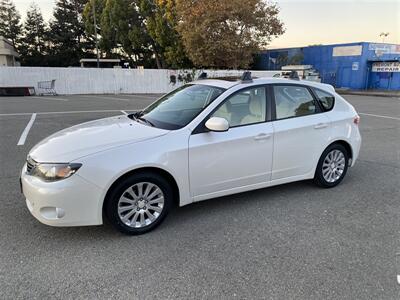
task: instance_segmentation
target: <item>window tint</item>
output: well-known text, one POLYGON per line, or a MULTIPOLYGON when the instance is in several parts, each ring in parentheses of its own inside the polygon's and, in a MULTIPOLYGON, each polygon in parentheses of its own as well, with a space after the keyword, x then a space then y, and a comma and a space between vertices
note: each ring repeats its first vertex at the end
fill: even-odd
POLYGON ((334 104, 334 100, 335 100, 334 96, 328 93, 321 90, 315 89, 315 94, 316 94, 325 110, 327 111, 332 109, 334 104))
POLYGON ((274 86, 274 90, 276 109, 276 118, 279 119, 302 116, 313 114, 316 112, 316 108, 313 97, 307 88, 299 86, 289 86, 278 85, 274 86))
POLYGON ((266 121, 266 93, 264 87, 257 87, 244 90, 236 94, 229 98, 214 112, 213 116, 225 118, 229 123, 231 128, 232 127, 243 125, 247 125, 266 121))

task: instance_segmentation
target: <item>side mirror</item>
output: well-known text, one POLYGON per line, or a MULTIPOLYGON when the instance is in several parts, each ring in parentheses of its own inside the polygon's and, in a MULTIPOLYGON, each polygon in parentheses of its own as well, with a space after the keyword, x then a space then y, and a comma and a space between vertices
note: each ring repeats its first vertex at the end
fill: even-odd
POLYGON ((209 118, 205 124, 206 128, 210 130, 211 131, 220 132, 227 131, 229 128, 229 123, 226 119, 218 117, 211 117, 210 120, 209 118))

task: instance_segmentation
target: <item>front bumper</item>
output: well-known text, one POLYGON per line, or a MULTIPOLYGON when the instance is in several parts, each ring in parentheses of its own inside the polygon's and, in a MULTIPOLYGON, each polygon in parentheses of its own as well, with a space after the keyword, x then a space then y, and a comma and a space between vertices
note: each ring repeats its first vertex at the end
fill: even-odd
POLYGON ((41 222, 47 225, 56 226, 71 226, 98 225, 102 224, 102 197, 103 193, 100 188, 84 179, 77 173, 66 179, 54 182, 45 182, 35 177, 26 174, 26 163, 21 171, 21 185, 22 191, 26 199, 27 206, 32 215, 41 222))

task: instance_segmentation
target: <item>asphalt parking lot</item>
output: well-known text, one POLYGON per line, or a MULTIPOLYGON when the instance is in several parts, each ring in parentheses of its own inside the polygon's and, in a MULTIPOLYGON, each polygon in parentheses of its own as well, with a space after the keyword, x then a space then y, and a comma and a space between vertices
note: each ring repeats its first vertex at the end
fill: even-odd
POLYGON ((54 228, 43 225, 31 216, 19 191, 18 176, 29 149, 42 139, 54 132, 85 121, 124 113, 142 108, 154 100, 156 95, 87 95, 83 96, 13 97, 0 97, 0 194, 2 206, 0 210, 0 299, 26 298, 33 299, 56 298, 84 299, 107 298, 151 299, 387 299, 399 299, 400 293, 400 171, 400 98, 345 96, 360 112, 363 143, 359 159, 340 186, 330 190, 318 188, 309 182, 301 182, 205 201, 174 210, 159 228, 145 235, 132 237, 120 234, 108 225, 94 227, 54 228), (34 112, 36 116, 27 135, 20 139, 34 112))

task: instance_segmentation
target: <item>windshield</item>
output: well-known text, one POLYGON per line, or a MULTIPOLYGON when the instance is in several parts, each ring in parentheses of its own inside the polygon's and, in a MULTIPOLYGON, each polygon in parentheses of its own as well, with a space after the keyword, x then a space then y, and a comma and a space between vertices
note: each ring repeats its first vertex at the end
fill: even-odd
POLYGON ((171 130, 182 128, 192 121, 198 114, 221 94, 226 90, 222 88, 212 86, 189 84, 181 87, 164 96, 146 108, 135 117, 146 121, 153 126, 160 128, 171 130))

